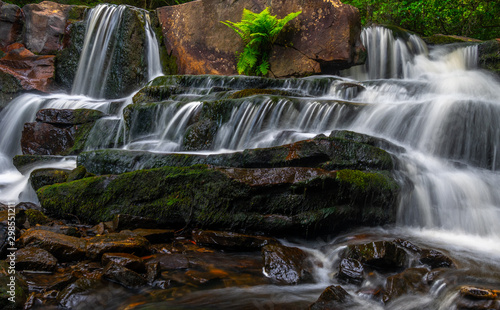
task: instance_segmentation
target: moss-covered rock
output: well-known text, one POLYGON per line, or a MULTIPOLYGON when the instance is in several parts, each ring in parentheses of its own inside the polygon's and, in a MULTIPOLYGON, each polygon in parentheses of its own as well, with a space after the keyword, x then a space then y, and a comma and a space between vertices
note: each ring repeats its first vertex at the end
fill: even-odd
POLYGON ((13 159, 13 163, 16 168, 22 173, 28 171, 34 167, 40 164, 44 163, 59 162, 65 158, 63 156, 53 155, 15 155, 13 159))
POLYGON ((496 40, 491 40, 483 43, 479 45, 478 49, 479 53, 479 64, 481 68, 488 70, 494 73, 500 78, 500 40, 496 40))
POLYGON ((34 209, 25 210, 26 218, 30 224, 30 226, 36 226, 37 224, 42 225, 47 223, 51 220, 42 212, 34 209))
POLYGON ((37 169, 31 172, 29 180, 32 186, 35 191, 44 186, 59 183, 65 183, 71 170, 56 169, 52 168, 43 168, 41 169, 37 169))
POLYGON ((356 139, 373 144, 377 143, 390 145, 389 142, 356 134, 351 132, 348 137, 344 138, 319 136, 310 140, 301 141, 291 144, 267 148, 251 149, 233 153, 206 155, 186 154, 162 154, 137 151, 113 150, 101 150, 81 153, 78 158, 78 165, 84 165, 89 172, 97 174, 116 174, 141 169, 148 169, 166 166, 188 166, 196 164, 205 164, 217 166, 249 168, 294 167, 320 167, 327 170, 349 169, 366 170, 392 170, 393 164, 391 156, 386 152, 372 145, 355 141, 356 139))
MULTIPOLYGON (((387 175, 376 173, 356 173, 357 178, 363 181, 354 181, 327 171, 291 181, 276 182, 272 181, 250 184, 243 173, 236 173, 200 166, 189 167, 168 167, 130 172, 119 175, 109 175, 87 178, 68 183, 42 187, 37 193, 42 205, 50 214, 61 217, 67 214, 73 214, 83 221, 93 223, 111 220, 115 214, 127 214, 152 218, 165 227, 177 228, 189 225, 196 227, 224 230, 280 234, 288 233, 305 236, 327 231, 331 232, 358 225, 378 225, 395 221, 395 200, 398 189, 397 184, 387 175)), ((263 169, 259 174, 276 173, 271 169, 263 169)))

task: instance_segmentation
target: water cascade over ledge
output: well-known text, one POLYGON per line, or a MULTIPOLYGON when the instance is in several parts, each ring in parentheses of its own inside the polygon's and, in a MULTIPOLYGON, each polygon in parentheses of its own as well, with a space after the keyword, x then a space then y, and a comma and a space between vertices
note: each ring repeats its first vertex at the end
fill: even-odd
MULTIPOLYGON (((313 76, 308 78, 275 80, 250 77, 194 76, 162 77, 157 53, 147 53, 148 79, 157 78, 136 94, 122 99, 121 107, 112 109, 111 100, 91 98, 103 98, 110 55, 98 54, 113 47, 112 34, 119 25, 123 7, 98 6, 89 16, 84 49, 71 95, 21 96, 0 113, 0 132, 5 133, 0 138, 0 202, 15 203, 20 199, 37 200, 27 189, 27 176, 22 177, 12 165, 11 158, 20 152, 19 141, 23 124, 34 120, 35 113, 42 108, 92 108, 111 114, 97 122, 87 141, 86 150, 109 148, 147 151, 157 153, 223 153, 281 145, 311 138, 320 134, 328 135, 333 130, 349 130, 383 139, 398 147, 389 150, 397 161, 396 178, 401 185, 396 226, 387 228, 364 229, 326 241, 290 243, 302 248, 319 261, 313 284, 282 287, 272 285, 215 290, 188 295, 166 306, 193 305, 227 309, 246 305, 246 298, 254 298, 254 305, 276 296, 290 298, 300 303, 310 303, 332 280, 333 267, 339 263, 338 255, 349 243, 382 239, 409 238, 420 244, 428 244, 453 255, 466 272, 450 271, 450 283, 438 282, 425 297, 405 295, 392 304, 385 305, 363 298, 363 292, 375 291, 379 280, 377 272, 360 288, 346 286, 360 306, 354 309, 447 309, 456 297, 448 289, 468 281, 499 286, 500 262, 500 192, 497 187, 500 182, 500 80, 477 68, 477 45, 453 45, 428 47, 418 36, 381 27, 363 29, 362 40, 368 51, 368 64, 343 71, 341 76, 313 76), (189 137, 196 125, 212 134, 201 147, 191 147, 189 137), (149 92, 168 92, 167 99, 148 104, 138 101, 149 92), (220 119, 203 122, 199 121, 216 109, 224 110, 220 119), (240 92, 252 88, 266 91, 249 96, 238 96, 240 92), (168 87, 162 88, 157 84, 169 82, 168 87), (469 278, 468 272, 478 275, 469 278)), ((158 48, 151 27, 146 23, 150 51, 158 48)), ((57 164, 63 167, 74 165, 74 157, 57 164)))

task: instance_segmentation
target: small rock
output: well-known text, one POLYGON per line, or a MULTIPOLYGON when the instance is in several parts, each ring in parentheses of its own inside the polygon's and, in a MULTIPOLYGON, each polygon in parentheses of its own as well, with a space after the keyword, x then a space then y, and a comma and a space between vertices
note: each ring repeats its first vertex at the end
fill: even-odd
POLYGON ((133 253, 140 255, 147 253, 148 249, 149 243, 144 237, 135 234, 119 233, 113 233, 105 235, 93 237, 87 241, 87 257, 94 259, 100 259, 104 253, 133 253))
POLYGON ((205 230, 195 230, 192 234, 193 240, 198 244, 206 245, 229 250, 240 250, 244 251, 255 250, 260 250, 264 246, 270 244, 280 244, 276 239, 259 236, 253 236, 229 232, 205 230))
POLYGON ((471 299, 475 299, 490 300, 500 299, 500 290, 496 290, 490 289, 480 288, 469 286, 464 286, 460 288, 460 295, 467 298, 471 299))
POLYGON ((37 210, 43 212, 45 212, 45 210, 40 206, 36 204, 29 202, 20 202, 15 206, 16 210, 31 210, 29 209, 37 210))
POLYGON ((342 259, 339 266, 339 271, 337 275, 338 279, 343 282, 348 283, 359 285, 364 281, 364 268, 361 262, 354 259, 348 258, 346 259, 342 259))
POLYGON ((157 226, 157 222, 153 219, 149 218, 124 214, 119 214, 114 217, 113 222, 113 227, 115 231, 127 230, 131 230, 139 228, 154 228, 157 226))
POLYGON ((36 230, 30 229, 20 236, 20 242, 26 246, 33 247, 39 247, 49 252, 53 255, 60 261, 68 261, 81 259, 85 255, 86 241, 82 239, 52 232, 45 230, 36 230))
POLYGON ((306 253, 300 249, 295 247, 288 247, 280 245, 267 245, 262 248, 262 254, 264 262, 264 269, 267 277, 283 284, 296 284, 312 281, 312 266, 306 253))
POLYGON ((108 222, 102 222, 94 226, 91 230, 92 230, 94 234, 98 235, 102 235, 114 232, 113 225, 114 224, 110 221, 108 222))
POLYGON ((131 254, 123 253, 105 253, 102 257, 102 265, 107 266, 110 262, 127 268, 139 273, 145 272, 145 265, 143 261, 140 257, 131 254))
POLYGON ((333 285, 326 288, 315 303, 312 304, 309 308, 309 310, 340 310, 347 309, 355 304, 351 296, 340 286, 333 286, 333 285))
POLYGON ((16 267, 20 270, 45 271, 54 271, 57 265, 57 260, 52 254, 45 250, 40 248, 27 247, 20 249, 16 252, 16 267))
POLYGON ((147 285, 146 279, 142 276, 134 271, 127 268, 111 262, 105 267, 103 277, 109 280, 128 288, 138 288, 147 285))

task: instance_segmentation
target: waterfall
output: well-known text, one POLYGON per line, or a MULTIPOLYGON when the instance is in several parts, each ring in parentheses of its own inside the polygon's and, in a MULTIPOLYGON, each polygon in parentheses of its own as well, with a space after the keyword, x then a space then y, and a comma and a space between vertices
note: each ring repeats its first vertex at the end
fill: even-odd
MULTIPOLYGON (((12 165, 12 157, 21 153, 20 141, 23 127, 25 123, 35 121, 35 115, 39 110, 48 108, 61 109, 76 109, 85 108, 98 110, 108 113, 111 100, 93 99, 103 97, 109 72, 113 61, 111 58, 116 44, 116 33, 121 25, 123 13, 128 6, 120 5, 101 4, 92 9, 87 17, 87 27, 82 51, 72 90, 71 95, 59 94, 41 95, 25 94, 15 99, 4 109, 0 113, 0 176, 0 203, 13 203, 22 199, 26 201, 37 201, 33 193, 29 194, 30 188, 28 181, 30 170, 23 175, 12 165)), ((145 11, 140 11, 145 22, 145 38, 147 49, 147 68, 148 78, 152 79, 162 74, 157 40, 149 22, 149 14, 145 11)), ((100 141, 96 142, 96 136, 91 137, 89 144, 102 145, 104 140, 109 144, 110 137, 114 138, 113 132, 119 130, 115 128, 109 128, 109 124, 121 123, 121 115, 104 119, 97 121, 102 128, 100 141), (113 123, 110 119, 118 120, 113 123), (102 139, 102 135, 109 139, 102 139)), ((63 159, 43 167, 51 167, 68 168, 75 165, 75 159, 63 159)), ((131 103, 131 97, 124 101, 123 106, 131 103)))
POLYGON ((98 98, 103 97, 107 77, 113 62, 111 58, 114 50, 117 44, 115 37, 116 33, 120 27, 123 13, 126 8, 124 5, 117 6, 107 5, 99 5, 92 9, 88 17, 84 43, 71 93, 77 95, 85 95, 98 98))
MULTIPOLYGON (((91 10, 87 20, 87 24, 84 43, 71 93, 74 95, 83 95, 95 98, 103 98, 107 86, 109 86, 107 82, 111 68, 116 60, 114 52, 119 43, 117 39, 118 32, 122 26, 123 15, 128 6, 123 5, 100 4, 91 10)), ((159 53, 158 43, 150 24, 149 15, 146 11, 141 11, 145 26, 146 44, 146 57, 148 79, 150 80, 162 74, 159 53)))

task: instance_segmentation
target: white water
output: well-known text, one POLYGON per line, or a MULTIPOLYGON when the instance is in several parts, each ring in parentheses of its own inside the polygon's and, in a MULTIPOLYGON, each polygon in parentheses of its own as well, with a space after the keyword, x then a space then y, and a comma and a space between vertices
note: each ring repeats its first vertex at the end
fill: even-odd
MULTIPOLYGON (((0 113, 0 202, 12 204, 21 201, 38 201, 28 183, 29 173, 36 167, 22 174, 12 165, 12 157, 21 154, 20 140, 24 123, 35 121, 35 115, 39 110, 48 108, 63 109, 78 109, 82 108, 95 109, 107 113, 111 102, 110 100, 96 99, 102 97, 105 90, 106 80, 112 61, 111 57, 116 41, 116 31, 120 26, 122 14, 127 7, 123 5, 118 6, 104 4, 96 6, 89 14, 83 49, 73 85, 72 95, 60 94, 42 95, 25 94, 15 99, 4 109, 0 113)), ((150 25, 148 12, 144 11, 145 28, 147 52, 146 56, 148 76, 151 79, 162 74, 157 41, 150 25)), ((64 159, 58 162, 53 162, 49 165, 54 168, 68 169, 76 165, 74 158, 69 160, 64 159)), ((131 103, 131 96, 129 101, 125 100, 125 105, 131 103)), ((39 168, 49 167, 46 163, 39 168)))
MULTIPOLYGON (((326 92, 314 83, 323 77, 296 80, 285 84, 284 89, 307 95, 275 100, 268 97, 253 97, 234 107, 228 121, 219 127, 212 152, 277 145, 307 138, 336 129, 347 129, 383 138, 405 148, 406 152, 396 155, 403 188, 399 204, 397 228, 387 230, 369 230, 373 238, 387 238, 402 237, 446 251, 464 267, 492 282, 500 269, 500 194, 498 190, 500 161, 498 147, 500 140, 500 82, 485 72, 476 69, 478 51, 474 46, 437 48, 429 50, 416 36, 396 40, 390 32, 381 28, 370 28, 363 33, 364 44, 369 48, 368 67, 351 69, 345 72, 346 78, 333 78, 326 92), (481 272, 482 267, 492 271, 491 276, 481 272)), ((25 95, 12 102, 0 115, 0 202, 14 203, 22 199, 34 199, 26 189, 27 177, 20 174, 11 164, 11 157, 20 153, 19 139, 23 123, 34 120, 34 115, 40 108, 92 108, 107 111, 110 102, 82 96, 53 95, 45 97, 25 95)), ((117 144, 120 136, 106 135, 106 121, 117 127, 121 137, 126 137, 126 148, 165 152, 182 150, 182 136, 201 109, 204 90, 192 89, 186 96, 195 98, 181 105, 176 101, 156 113, 152 132, 141 136, 125 131, 122 112, 105 120, 92 138, 97 145, 117 144)), ((238 296, 257 296, 263 300, 271 293, 288 298, 292 295, 298 301, 315 299, 324 287, 331 284, 338 253, 347 242, 335 240, 331 251, 318 251, 324 243, 301 245, 323 263, 316 273, 317 284, 288 288, 260 287, 212 292, 222 301, 234 305, 238 296)), ((435 300, 440 300, 434 309, 449 309, 455 296, 447 293, 443 285, 434 287, 429 296, 406 297, 384 309, 414 309, 419 306, 424 309, 435 300)), ((101 90, 91 77, 105 75, 94 70, 92 63, 100 63, 95 60, 81 62, 82 70, 80 83, 89 85, 74 92, 100 98, 101 90)), ((382 309, 382 305, 364 300, 354 288, 349 288, 364 308, 382 309)), ((208 77, 202 88, 225 87, 208 77)), ((99 23, 94 36, 106 38, 103 32, 99 23)), ((59 165, 67 167, 75 164, 71 160, 59 165)), ((150 78, 156 76, 158 71, 148 70, 150 78)), ((124 99, 124 106, 131 103, 131 97, 124 99)), ((99 60, 106 57, 90 52, 99 60)), ((156 55, 148 63, 155 64, 156 55)))

